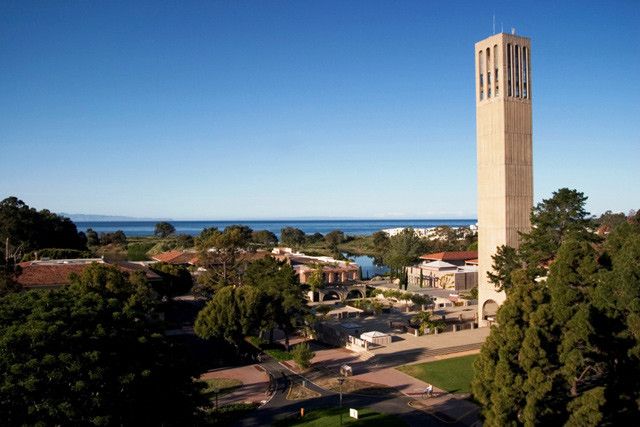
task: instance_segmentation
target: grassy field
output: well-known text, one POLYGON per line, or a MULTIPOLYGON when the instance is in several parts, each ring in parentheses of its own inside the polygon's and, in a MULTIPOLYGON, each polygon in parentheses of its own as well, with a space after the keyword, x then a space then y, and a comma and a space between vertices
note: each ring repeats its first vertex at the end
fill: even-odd
POLYGON ((342 425, 347 426, 403 427, 407 425, 399 418, 392 415, 382 414, 366 409, 359 409, 359 419, 349 418, 349 408, 332 408, 328 409, 312 410, 305 414, 304 418, 285 419, 275 422, 274 426, 278 427, 295 426, 318 427, 332 427, 340 425, 340 413, 342 413, 342 425))
POLYGON ((226 394, 241 386, 242 382, 236 379, 220 378, 210 378, 203 381, 208 385, 203 391, 203 393, 212 398, 216 396, 214 390, 218 388, 219 396, 226 394))
POLYGON ((405 373, 449 392, 456 393, 465 393, 470 391, 470 384, 473 374, 473 363, 478 355, 470 355, 461 357, 447 359, 419 364, 402 366, 397 369, 405 373))

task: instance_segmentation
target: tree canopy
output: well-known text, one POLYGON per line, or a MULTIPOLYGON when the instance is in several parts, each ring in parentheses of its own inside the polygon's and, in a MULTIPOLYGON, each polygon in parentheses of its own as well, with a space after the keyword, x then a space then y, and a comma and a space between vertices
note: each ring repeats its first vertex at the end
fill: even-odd
POLYGON ((205 404, 192 377, 195 373, 182 352, 164 337, 161 324, 153 318, 154 301, 143 279, 134 275, 128 278, 115 268, 94 264, 73 279, 74 284, 56 290, 23 292, 7 295, 0 300, 0 392, 0 418, 8 425, 183 425, 194 421, 200 405, 205 404))
POLYGON ((159 274, 162 278, 162 282, 154 286, 154 288, 160 295, 169 297, 178 295, 182 295, 188 292, 191 288, 193 284, 193 279, 190 273, 186 267, 182 265, 175 265, 162 262, 151 264, 150 269, 159 274))
POLYGON ((218 289, 229 285, 241 283, 242 273, 241 265, 244 263, 239 258, 240 253, 249 249, 252 237, 252 231, 250 227, 239 225, 231 225, 221 231, 214 227, 204 229, 195 240, 200 262, 208 270, 198 278, 198 292, 211 296, 218 289))
POLYGON ((331 250, 336 251, 339 244, 345 242, 345 233, 340 230, 334 230, 324 235, 324 239, 328 244, 331 250))
POLYGON ((281 241, 283 245, 289 246, 294 248, 298 248, 305 244, 306 238, 304 231, 297 228, 291 227, 286 227, 281 230, 281 241))
POLYGON ((86 238, 84 234, 78 232, 75 224, 68 218, 56 214, 44 209, 39 211, 29 206, 15 197, 8 197, 0 202, 0 242, 0 251, 4 260, 5 240, 9 239, 10 251, 18 251, 22 253, 44 248, 86 249, 86 238))
POLYGON ((588 213, 583 209, 586 197, 574 190, 562 189, 536 207, 532 215, 533 231, 522 236, 523 245, 512 255, 519 260, 518 266, 511 265, 493 279, 506 290, 507 299, 497 312, 497 325, 493 327, 475 364, 475 376, 472 386, 474 396, 483 406, 482 412, 487 426, 518 425, 559 425, 582 426, 633 424, 639 415, 640 388, 635 379, 640 377, 640 224, 634 221, 620 223, 603 243, 591 231, 588 213))
POLYGON ((285 263, 269 257, 248 264, 241 286, 226 286, 219 289, 198 316, 195 325, 196 334, 203 338, 219 337, 237 345, 248 333, 261 333, 271 331, 275 328, 281 329, 285 334, 286 344, 288 348, 288 338, 302 320, 307 310, 303 295, 293 268, 285 263))
POLYGON ((411 228, 406 228, 401 232, 389 238, 388 246, 383 257, 384 263, 389 266, 394 277, 400 278, 402 285, 405 278, 405 267, 411 265, 418 260, 420 255, 424 254, 426 245, 425 241, 419 238, 411 228))
POLYGON ((251 238, 252 242, 261 246, 269 247, 276 246, 278 242, 277 236, 273 232, 266 230, 259 230, 254 232, 253 230, 251 238))
POLYGON ((594 224, 584 206, 587 198, 583 193, 573 190, 563 188, 553 193, 551 198, 545 199, 533 208, 531 215, 531 231, 520 235, 520 246, 518 251, 508 247, 500 247, 493 258, 494 262, 494 271, 488 273, 488 277, 498 288, 508 290, 511 285, 511 273, 516 270, 523 267, 531 279, 544 274, 548 265, 554 258, 563 241, 574 239, 595 243, 599 241, 599 237, 595 234, 593 228, 594 224))
POLYGON ((154 233, 155 236, 158 236, 163 238, 167 237, 172 234, 177 230, 175 228, 171 223, 164 221, 155 224, 154 233))

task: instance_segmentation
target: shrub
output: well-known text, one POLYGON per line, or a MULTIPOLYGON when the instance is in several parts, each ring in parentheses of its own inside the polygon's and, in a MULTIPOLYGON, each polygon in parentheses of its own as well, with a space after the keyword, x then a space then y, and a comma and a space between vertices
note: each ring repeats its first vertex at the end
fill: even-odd
POLYGON ((295 346, 291 352, 291 355, 294 361, 303 369, 307 369, 311 365, 311 361, 315 355, 315 354, 311 349, 308 343, 304 342, 295 346))

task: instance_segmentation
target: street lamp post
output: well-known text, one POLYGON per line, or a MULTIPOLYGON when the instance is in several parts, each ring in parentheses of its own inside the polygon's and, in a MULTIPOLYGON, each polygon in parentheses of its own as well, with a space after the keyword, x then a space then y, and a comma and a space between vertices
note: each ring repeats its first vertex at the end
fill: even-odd
POLYGON ((340 377, 337 379, 339 386, 339 404, 340 412, 339 410, 340 416, 340 426, 342 426, 342 386, 345 380, 345 378, 344 377, 340 377))
POLYGON ((215 395, 215 409, 218 410, 218 395, 220 391, 217 387, 213 389, 213 391, 215 395))

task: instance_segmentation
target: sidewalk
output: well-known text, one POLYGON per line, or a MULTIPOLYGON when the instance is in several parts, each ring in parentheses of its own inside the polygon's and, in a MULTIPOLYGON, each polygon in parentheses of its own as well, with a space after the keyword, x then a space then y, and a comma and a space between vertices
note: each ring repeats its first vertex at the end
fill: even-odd
POLYGON ((386 368, 354 376, 353 378, 368 382, 380 384, 395 388, 405 395, 413 399, 409 404, 413 408, 424 411, 446 423, 461 422, 468 425, 474 424, 478 420, 479 407, 467 399, 468 394, 452 394, 433 386, 433 397, 427 397, 424 392, 428 384, 393 368, 386 368))
POLYGON ((424 361, 420 358, 427 357, 429 353, 450 348, 474 345, 480 346, 486 339, 490 332, 490 328, 477 328, 462 331, 442 333, 437 335, 425 335, 417 337, 407 334, 400 335, 398 339, 390 344, 377 348, 370 348, 370 351, 378 356, 384 356, 403 352, 416 351, 416 360, 412 361, 416 363, 424 361))
POLYGON ((259 365, 255 364, 246 366, 234 368, 221 368, 207 372, 200 377, 201 380, 216 378, 221 378, 236 379, 242 381, 242 386, 225 395, 219 396, 219 405, 223 405, 231 403, 250 402, 259 403, 267 398, 266 392, 269 386, 269 378, 266 372, 259 365))

